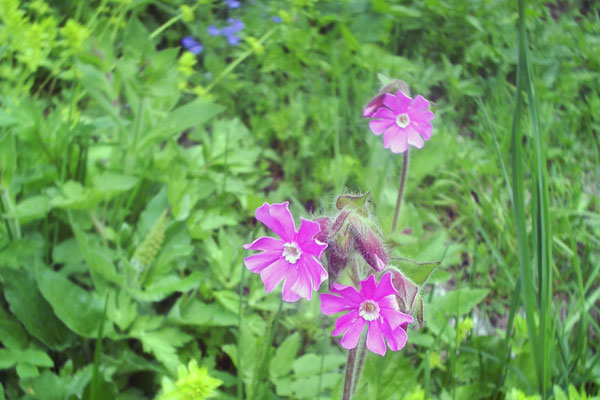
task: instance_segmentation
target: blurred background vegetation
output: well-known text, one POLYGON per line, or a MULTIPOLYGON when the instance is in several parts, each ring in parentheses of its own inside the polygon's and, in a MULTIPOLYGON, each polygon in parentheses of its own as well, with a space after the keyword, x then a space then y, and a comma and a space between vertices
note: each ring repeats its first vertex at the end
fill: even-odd
POLYGON ((278 294, 266 295, 259 277, 243 272, 243 245, 258 235, 253 213, 261 203, 290 200, 293 215, 316 216, 331 210, 335 194, 370 191, 374 208, 389 245, 398 256, 443 261, 425 289, 425 328, 409 331, 409 344, 402 352, 369 356, 356 399, 586 399, 598 394, 600 379, 600 186, 600 119, 600 7, 593 1, 529 1, 523 16, 529 65, 523 111, 516 106, 519 53, 518 2, 502 0, 191 1, 107 0, 85 2, 0 0, 0 399, 100 399, 189 398, 183 386, 211 386, 197 366, 221 382, 216 399, 340 398, 345 354, 330 333, 334 320, 320 314, 318 299, 281 306, 278 294), (422 150, 413 152, 399 234, 389 234, 402 157, 383 149, 380 139, 371 134, 360 110, 379 89, 378 73, 401 79, 435 104, 434 135, 422 150), (545 173, 548 219, 540 225, 539 193, 534 188, 545 173), (523 246, 530 247, 530 284, 522 280, 523 246), (551 259, 542 262, 540 231, 551 248, 551 259), (516 219, 512 208, 518 204, 520 187, 525 214, 516 219), (543 338, 542 356, 538 355, 532 338, 543 338), (529 295, 534 301, 533 314, 522 306, 529 295), (514 169, 522 171, 523 181, 515 186, 514 169), (546 321, 550 329, 532 336, 546 321), (527 236, 516 237, 521 225, 527 236))

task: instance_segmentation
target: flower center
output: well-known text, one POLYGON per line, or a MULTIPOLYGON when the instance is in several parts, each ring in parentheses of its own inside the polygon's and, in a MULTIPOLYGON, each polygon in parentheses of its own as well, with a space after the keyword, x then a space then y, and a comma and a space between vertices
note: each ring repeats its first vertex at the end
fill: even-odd
POLYGON ((378 305, 375 301, 371 300, 366 300, 360 304, 359 309, 359 316, 368 321, 372 321, 378 319, 380 310, 378 305))
POLYGON ((295 264, 301 256, 302 253, 297 243, 294 242, 284 243, 284 247, 282 255, 286 260, 287 261, 293 264, 295 264))
POLYGON ((399 115, 398 115, 396 119, 396 124, 401 128, 403 128, 407 127, 410 123, 410 119, 408 115, 409 114, 404 113, 399 115))

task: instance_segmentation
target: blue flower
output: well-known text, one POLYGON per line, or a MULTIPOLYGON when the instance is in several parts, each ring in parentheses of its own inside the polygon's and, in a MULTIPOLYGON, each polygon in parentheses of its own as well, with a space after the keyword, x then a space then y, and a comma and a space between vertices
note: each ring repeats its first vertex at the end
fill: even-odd
POLYGON ((227 36, 227 41, 229 44, 233 46, 237 46, 239 43, 240 39, 239 37, 235 35, 230 35, 232 36, 227 36))
POLYGON ((190 36, 186 36, 188 37, 184 37, 181 41, 182 46, 187 50, 196 55, 200 54, 203 50, 203 46, 192 37, 190 36))
POLYGON ((276 23, 280 23, 282 22, 282 18, 278 16, 274 16, 270 18, 271 20, 272 21, 276 23))
POLYGON ((211 36, 218 36, 221 34, 221 30, 216 27, 217 26, 211 25, 207 28, 207 33, 211 36))
POLYGON ((223 0, 226 5, 231 9, 235 9, 240 7, 241 5, 240 1, 234 0, 223 0))

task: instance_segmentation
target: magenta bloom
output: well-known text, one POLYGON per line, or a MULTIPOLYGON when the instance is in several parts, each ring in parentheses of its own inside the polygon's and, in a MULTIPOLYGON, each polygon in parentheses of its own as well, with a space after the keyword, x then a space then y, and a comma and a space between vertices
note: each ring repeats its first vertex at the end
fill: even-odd
POLYGON ((338 294, 342 297, 329 294, 320 294, 321 310, 324 314, 328 315, 344 311, 350 311, 337 320, 332 335, 336 336, 346 331, 340 343, 345 349, 352 349, 357 346, 359 339, 365 325, 368 325, 367 347, 370 351, 383 356, 387 351, 384 337, 390 350, 395 351, 402 349, 405 345, 407 340, 406 328, 408 324, 413 322, 413 317, 399 311, 398 304, 396 299, 397 291, 393 286, 391 280, 391 273, 386 273, 376 285, 374 276, 370 276, 365 280, 361 282, 361 288, 360 292, 353 287, 336 284, 331 287, 331 292, 338 294))
POLYGON ((432 132, 431 120, 435 117, 429 109, 429 102, 419 94, 414 100, 407 96, 400 90, 394 95, 388 93, 377 97, 367 105, 363 111, 363 115, 372 118, 369 124, 370 128, 375 135, 383 135, 384 148, 390 148, 393 153, 402 153, 406 151, 409 145, 419 148, 423 148, 424 140, 430 140, 432 132))
POLYGON ((318 290, 322 282, 328 278, 328 274, 319 261, 327 245, 316 240, 315 237, 320 231, 319 223, 313 221, 302 219, 300 229, 296 231, 293 219, 288 207, 288 202, 270 205, 266 202, 255 211, 255 217, 278 235, 281 239, 269 237, 261 237, 249 244, 243 245, 246 250, 261 250, 262 252, 245 258, 244 263, 249 270, 255 273, 260 273, 267 293, 272 291, 283 280, 282 300, 289 302, 295 302, 301 297, 310 300, 312 296, 312 290, 318 290))

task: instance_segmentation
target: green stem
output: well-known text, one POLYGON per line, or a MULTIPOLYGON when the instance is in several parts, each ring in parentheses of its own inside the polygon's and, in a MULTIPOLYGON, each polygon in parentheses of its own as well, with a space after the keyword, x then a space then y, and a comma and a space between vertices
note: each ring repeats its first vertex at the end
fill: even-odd
POLYGON ((349 350, 346 368, 344 384, 343 395, 342 400, 351 400, 352 396, 353 380, 356 358, 357 349, 355 348, 349 350))
POLYGON ((368 351, 366 347, 366 336, 364 336, 361 341, 360 350, 360 355, 358 363, 356 366, 353 382, 353 386, 352 393, 354 394, 357 390, 360 379, 368 351))
POLYGON ((400 184, 398 194, 391 231, 392 233, 396 231, 397 227, 400 210, 402 201, 404 194, 406 183, 409 165, 410 154, 410 150, 408 147, 404 155, 402 169, 401 173, 400 184))
POLYGON ((243 297, 244 281, 245 275, 245 271, 246 267, 242 263, 242 269, 240 281, 239 292, 239 309, 238 330, 237 353, 237 371, 238 369, 237 378, 237 389, 238 399, 241 400, 243 399, 243 385, 241 352, 241 331, 242 319, 243 297))

